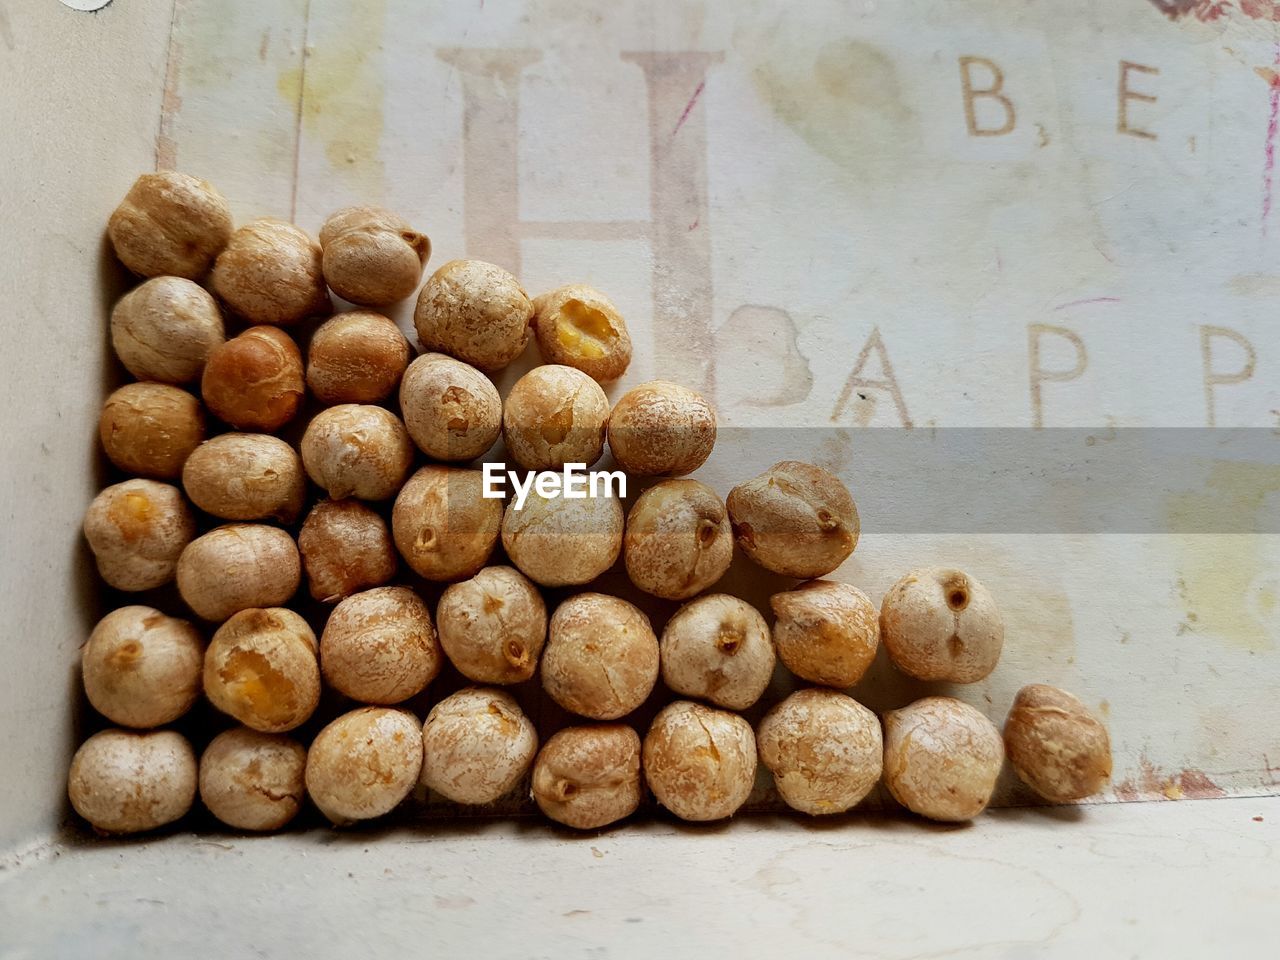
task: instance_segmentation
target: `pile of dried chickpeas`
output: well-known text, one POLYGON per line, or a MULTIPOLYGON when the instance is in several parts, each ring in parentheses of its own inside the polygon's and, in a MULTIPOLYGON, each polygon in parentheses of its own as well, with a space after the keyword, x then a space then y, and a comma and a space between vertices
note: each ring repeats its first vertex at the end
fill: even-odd
POLYGON ((101 833, 132 833, 174 823, 199 799, 214 817, 237 830, 282 829, 309 800, 335 825, 385 816, 423 787, 457 804, 490 805, 522 788, 549 818, 575 828, 598 829, 633 814, 647 791, 677 818, 702 822, 732 816, 749 797, 762 762, 784 802, 805 814, 836 814, 856 806, 880 780, 903 806, 933 820, 968 820, 987 807, 1006 755, 1023 781, 1051 802, 1093 795, 1111 776, 1108 731, 1072 694, 1041 684, 1019 692, 1002 734, 983 713, 952 697, 930 696, 879 717, 846 693, 868 670, 882 641, 895 667, 918 680, 975 683, 993 671, 1005 633, 997 602, 977 579, 958 569, 931 566, 904 575, 877 606, 855 585, 824 579, 854 552, 860 528, 854 500, 838 478, 813 464, 786 460, 721 495, 688 475, 708 460, 716 440, 716 411, 703 395, 673 382, 645 382, 611 403, 602 386, 627 370, 633 349, 623 316, 601 292, 571 284, 531 300, 511 273, 481 260, 450 260, 418 287, 432 246, 425 235, 389 211, 355 206, 330 216, 316 240, 292 224, 264 218, 234 228, 226 200, 208 183, 173 171, 141 175, 108 221, 115 254, 142 282, 119 300, 110 317, 111 345, 134 381, 112 392, 101 409, 100 444, 123 479, 100 491, 85 514, 83 530, 113 605, 84 643, 81 676, 90 705, 112 726, 87 738, 72 760, 68 791, 75 810, 101 833), (526 471, 596 463, 608 448, 621 471, 653 480, 625 512, 617 496, 568 499, 531 492, 522 506, 485 496, 477 461, 501 438, 508 456, 526 471), (745 600, 712 590, 729 568, 736 546, 758 566, 799 583, 771 597, 772 623, 745 600), (644 594, 681 603, 658 636, 641 608, 591 586, 618 563, 644 594), (544 740, 509 688, 523 683, 579 719, 544 740), (808 686, 776 703, 754 729, 740 714, 764 696, 778 661, 808 686), (424 720, 407 708, 448 665, 472 685, 435 700, 424 720), (518 380, 504 401, 490 377, 522 356, 532 335, 545 362, 518 380), (378 311, 415 293, 419 357, 394 322, 378 311), (674 695, 642 733, 629 723, 660 682, 674 695), (331 292, 356 307, 335 312, 331 292))

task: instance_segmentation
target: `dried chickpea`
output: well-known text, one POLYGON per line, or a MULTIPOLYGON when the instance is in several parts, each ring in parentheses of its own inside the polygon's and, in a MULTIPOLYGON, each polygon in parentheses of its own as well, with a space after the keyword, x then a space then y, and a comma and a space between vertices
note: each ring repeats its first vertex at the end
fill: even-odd
POLYGON ((316 637, 304 619, 290 609, 278 608, 248 608, 233 615, 216 631, 205 654, 203 678, 205 692, 212 705, 250 728, 267 733, 283 733, 298 727, 310 717, 318 704, 320 693, 320 675, 316 637))
POLYGON ((989 803, 1005 756, 1000 733, 987 717, 971 706, 951 697, 927 697, 884 715, 884 781, 896 800, 915 813, 939 821, 964 821, 979 815, 989 803))
POLYGON ((474 367, 441 353, 427 353, 414 360, 406 371, 400 386, 399 400, 406 427, 417 446, 430 458, 447 461, 469 461, 481 456, 493 445, 501 430, 502 404, 498 390, 486 375, 474 367))
POLYGON ((303 230, 292 224, 270 218, 262 218, 246 224, 235 231, 214 264, 210 280, 213 291, 234 312, 252 324, 289 325, 308 317, 328 312, 332 307, 322 270, 322 253, 319 245, 303 230))
POLYGON ((300 558, 295 543, 285 530, 262 524, 228 524, 214 529, 190 542, 177 562, 177 584, 180 596, 197 616, 210 621, 222 621, 239 611, 257 607, 273 607, 287 602, 296 592, 301 576, 300 558))
POLYGON ((780 796, 792 808, 811 815, 841 813, 857 805, 880 780, 883 760, 883 745, 880 721, 873 712, 850 697, 831 689, 811 688, 795 692, 766 713, 756 734, 760 760, 771 772, 780 796))
POLYGON ((397 549, 415 572, 430 581, 452 581, 472 576, 485 565, 497 541, 502 520, 502 500, 483 497, 481 471, 431 465, 420 468, 405 484, 396 499, 392 514, 392 530, 397 549))
POLYGON ((1004 726, 1004 744, 1011 763, 1020 779, 1046 800, 1057 803, 1079 800, 1100 792, 1111 777, 1112 757, 1108 730, 1080 700, 1066 691, 1044 684, 1033 684, 1024 687, 1018 692, 1004 726))
POLYGON ((416 717, 404 710, 379 707, 362 707, 339 717, 318 733, 308 751, 305 774, 307 791, 321 812, 334 823, 340 825, 378 817, 389 813, 409 795, 418 781, 423 761, 422 735, 416 717))
POLYGON ((95 626, 82 650, 81 664, 84 688, 92 707, 113 723, 123 727, 150 728, 165 725, 186 714, 200 695, 204 645, 198 631, 188 622, 166 616, 152 607, 135 605, 112 610, 95 626))
POLYGON ((313 599, 332 604, 359 591, 387 583, 395 574, 397 568, 395 551, 385 522, 376 512, 356 501, 321 501, 313 507, 303 524, 298 537, 298 545, 313 599))
POLYGON ((205 420, 200 401, 185 390, 161 383, 140 382, 125 385, 109 395, 103 406, 99 420, 99 435, 105 454, 114 465, 128 473, 158 479, 174 479, 181 474, 184 462, 205 438, 205 420))
POLYGON ((860 526, 855 503, 843 483, 834 475, 814 465, 797 461, 784 461, 773 465, 765 473, 732 489, 726 501, 737 542, 752 560, 769 571, 785 576, 805 579, 820 577, 836 569, 852 553, 858 541, 860 526))
POLYGON ((128 371, 138 379, 168 383, 187 383, 197 380, 214 350, 224 342, 225 334, 221 312, 212 296, 196 283, 177 277, 164 276, 149 280, 123 296, 112 310, 110 325, 113 349, 128 371))
POLYGON ((676 701, 663 708, 653 721, 643 741, 642 760, 646 781, 658 802, 676 816, 687 821, 711 821, 732 816, 747 799, 753 787, 757 762, 757 748, 750 724, 736 714, 687 701, 676 701))
POLYGON ((548 640, 542 657, 541 678, 543 689, 564 709, 597 720, 615 720, 641 706, 652 691, 659 673, 659 644, 646 615, 635 606, 619 598, 597 593, 580 593, 562 602, 551 617, 548 640))
POLYGON ((226 433, 206 441, 191 454, 182 471, 183 486, 189 498, 200 509, 218 518, 241 521, 275 519, 283 523, 292 523, 302 508, 306 491, 306 481, 300 457, 290 445, 277 437, 265 434, 226 433))
POLYGON ((335 607, 323 630, 320 649, 322 674, 327 682, 342 694, 366 703, 388 705, 399 703, 421 692, 440 673, 444 658, 432 624, 428 606, 411 588, 398 586, 377 588, 349 596, 335 607))
POLYGON ((733 555, 733 535, 724 502, 709 487, 692 479, 674 479, 660 482, 642 493, 634 503, 627 517, 623 546, 623 555, 629 577, 640 590, 666 599, 681 600, 692 597, 714 585, 728 571, 733 555))
POLYGON ((517 463, 528 470, 557 470, 569 463, 593 464, 602 456, 609 417, 609 401, 598 383, 582 372, 565 365, 544 365, 534 368, 517 381, 508 395, 502 414, 502 430, 508 453, 517 463))
POLYGON ((245 727, 238 727, 222 732, 211 741, 200 758, 198 783, 200 796, 206 808, 221 822, 236 829, 258 831, 278 830, 288 824, 297 814, 305 800, 306 792, 304 777, 307 750, 294 739, 283 735, 262 733, 245 727))
POLYGON ((319 233, 324 279, 336 294, 352 303, 376 306, 390 305, 406 298, 416 290, 431 250, 431 244, 427 236, 412 229, 407 222, 389 211, 375 207, 357 206, 339 210, 326 220, 319 233))
POLYGON ((823 580, 811 580, 790 591, 774 594, 769 602, 775 615, 773 636, 778 655, 788 669, 801 679, 831 687, 846 688, 858 683, 874 661, 880 637, 878 614, 875 606, 863 592, 849 584, 823 580))
POLYGON ((68 781, 69 799, 75 811, 101 833, 126 834, 152 830, 178 820, 190 810, 196 793, 197 765, 195 754, 185 736, 168 730, 146 732, 109 729, 93 735, 81 745, 72 759, 68 781))
POLYGON ((663 681, 673 691, 684 696, 701 698, 728 709, 743 710, 755 703, 767 688, 773 673, 776 659, 768 625, 756 609, 741 599, 723 594, 712 594, 687 602, 668 622, 659 641, 663 681))
POLYGON ((302 460, 311 479, 335 500, 351 496, 366 500, 383 500, 396 494, 402 486, 413 462, 413 444, 402 422, 392 413, 376 405, 342 404, 322 411, 308 424, 300 444, 302 460))
POLYGON ((292 419, 300 408, 305 392, 301 354, 293 340, 283 331, 266 325, 249 329, 216 348, 210 355, 201 380, 201 392, 208 409, 220 418, 239 430, 273 432, 292 419))
POLYGON ((613 304, 601 293, 586 285, 575 284, 562 287, 534 299, 534 333, 544 361, 549 364, 563 364, 576 368, 600 383, 615 380, 625 372, 631 360, 632 344, 625 321, 613 304))
POLYGON ((437 606, 436 622, 444 652, 460 673, 473 682, 504 685, 525 682, 534 675, 547 633, 546 605, 536 587, 513 567, 495 566, 482 569, 473 578, 446 587, 437 606))
POLYGON ((604 495, 579 499, 541 496, 532 488, 521 509, 517 509, 514 500, 508 505, 502 521, 502 543, 512 562, 529 578, 544 586, 582 585, 594 580, 612 567, 621 550, 624 527, 624 512, 616 497, 604 495))
POLYGON ((232 234, 232 221, 228 203, 209 182, 172 170, 140 175, 109 219, 107 231, 117 257, 134 273, 147 277, 167 275, 197 280, 207 274, 210 264, 226 245, 232 234))
POLYGON ((308 348, 306 375, 306 384, 319 401, 328 405, 346 403, 376 403, 385 399, 395 390, 409 362, 410 345, 395 323, 386 317, 367 309, 338 314, 322 324, 313 335, 308 348))
POLYGON ((487 372, 504 369, 523 352, 528 341, 534 306, 515 277, 498 266, 478 260, 453 260, 443 265, 427 280, 419 294, 414 316, 415 327, 424 350, 444 352, 487 372))
POLYGON ((716 414, 710 403, 694 390, 670 382, 657 380, 642 384, 629 391, 615 404, 608 423, 608 442, 617 464, 629 473, 642 476, 675 475, 688 474, 699 468, 709 457, 716 440, 716 414))
POLYGON ((92 501, 84 516, 83 531, 93 553, 99 574, 108 585, 120 590, 135 592, 162 586, 173 579, 180 556, 195 534, 194 516, 179 490, 171 485, 145 479, 131 479, 105 488, 92 501))
POLYGON ((537 751, 537 733, 532 723, 509 694, 493 688, 468 687, 445 698, 430 711, 422 730, 423 755, 422 780, 427 787, 455 803, 466 804, 485 804, 493 802, 510 792, 528 771, 537 751))
POLYGON ((958 569, 936 567, 914 570, 899 580, 882 599, 880 618, 881 638, 895 666, 908 675, 922 680, 972 683, 987 677, 996 666, 1002 649, 1004 634, 1003 620, 992 596, 981 583, 958 569))
POLYGON ((556 822, 579 829, 598 829, 631 815, 638 808, 642 793, 640 771, 640 737, 631 727, 620 724, 598 724, 563 729, 551 737, 540 750, 534 763, 531 780, 531 795, 545 815, 556 822))

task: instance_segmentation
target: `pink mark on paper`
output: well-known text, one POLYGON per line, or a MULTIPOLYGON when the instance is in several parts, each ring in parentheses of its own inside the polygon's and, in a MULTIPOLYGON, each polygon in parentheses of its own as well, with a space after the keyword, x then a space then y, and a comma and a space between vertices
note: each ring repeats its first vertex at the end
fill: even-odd
POLYGON ((1106 296, 1102 297, 1088 298, 1072 301, 1067 303, 1061 304, 1054 308, 1054 312, 1066 309, 1085 305, 1101 303, 1113 303, 1120 302, 1122 298, 1111 296, 1106 296))
MULTIPOLYGON (((1273 72, 1270 82, 1269 115, 1266 139, 1264 151, 1263 188, 1261 223, 1262 235, 1266 237, 1273 198, 1273 178, 1275 162, 1275 146, 1280 118, 1280 78, 1273 72)), ((1280 43, 1276 43, 1275 66, 1280 69, 1280 43)))
POLYGON ((676 135, 689 116, 705 87, 705 80, 698 83, 698 85, 685 107, 672 131, 672 138, 676 135))

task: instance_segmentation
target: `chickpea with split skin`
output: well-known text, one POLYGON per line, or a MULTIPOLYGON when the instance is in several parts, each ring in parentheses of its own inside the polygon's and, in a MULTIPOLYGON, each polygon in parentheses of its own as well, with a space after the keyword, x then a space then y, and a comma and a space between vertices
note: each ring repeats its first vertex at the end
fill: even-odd
POLYGON ((620 312, 603 294, 586 285, 572 283, 536 298, 533 302, 535 312, 533 329, 543 360, 549 364, 563 364, 577 369, 600 383, 615 380, 626 371, 632 357, 632 344, 626 324, 620 312))
POLYGON ((268 831, 282 829, 296 816, 306 799, 304 776, 307 751, 301 744, 288 736, 262 733, 245 727, 237 727, 221 733, 213 739, 200 757, 198 776, 199 795, 206 808, 222 823, 239 830, 268 831))
POLYGON ((108 585, 120 590, 135 592, 160 587, 173 579, 181 557, 195 534, 195 517, 177 487, 151 480, 133 479, 104 488, 92 501, 84 517, 83 532, 93 554, 99 574, 108 585))
POLYGON ((258 732, 281 733, 295 729, 311 717, 320 699, 320 674, 316 638, 305 620, 295 612, 284 608, 259 609, 254 607, 233 615, 215 633, 205 654, 203 681, 207 697, 216 708, 258 732))

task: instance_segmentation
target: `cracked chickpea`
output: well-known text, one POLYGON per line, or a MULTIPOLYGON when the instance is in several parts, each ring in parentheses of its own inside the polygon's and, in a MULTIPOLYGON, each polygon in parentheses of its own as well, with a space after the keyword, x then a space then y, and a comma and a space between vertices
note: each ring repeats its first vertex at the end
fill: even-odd
POLYGON ((427 787, 456 803, 475 805, 492 803, 510 792, 528 771, 537 751, 537 733, 532 723, 508 693, 493 688, 468 687, 444 699, 430 711, 422 730, 423 754, 422 780, 427 787))
POLYGON ((85 693, 94 709, 118 726, 146 729, 170 723, 186 714, 200 695, 204 645, 199 633, 189 622, 166 616, 152 607, 135 605, 121 608, 106 615, 94 628, 82 650, 81 671, 85 693))
POLYGON ((406 371, 400 385, 399 399, 404 422, 413 441, 427 456, 437 460, 461 462, 473 460, 486 452, 500 435, 502 420, 502 402, 497 389, 489 377, 473 366, 441 353, 427 353, 414 360, 406 371))
POLYGON ((515 277, 498 266, 480 260, 453 260, 443 265, 427 280, 419 294, 414 316, 415 327, 424 350, 443 352, 487 372, 504 369, 523 352, 528 341, 534 306, 515 277))
POLYGON ((776 657, 767 623, 755 608, 741 599, 723 594, 712 594, 695 599, 682 606, 667 623, 659 642, 663 682, 675 693, 707 700, 727 709, 743 710, 755 703, 767 688, 773 673, 776 657))
POLYGON ((534 584, 518 571, 506 565, 482 568, 473 578, 446 587, 438 604, 436 622, 444 652, 460 673, 473 682, 506 685, 527 681, 535 673, 547 633, 547 615, 544 601, 534 584))
POLYGON ((657 380, 642 384, 629 391, 615 404, 608 423, 608 442, 617 464, 629 473, 641 476, 680 475, 693 472, 707 460, 715 444, 717 424, 715 411, 708 401, 692 389, 665 381, 657 380))
POLYGON ((830 687, 847 688, 859 682, 875 659, 880 635, 878 614, 875 606, 863 592, 849 584, 823 580, 811 580, 792 590, 774 594, 769 601, 775 616, 773 636, 778 655, 788 669, 799 678, 830 687))
POLYGON ((374 306, 386 306, 407 298, 416 290, 432 247, 427 236, 415 230, 400 217, 384 209, 365 206, 354 206, 337 211, 326 220, 319 233, 324 278, 335 293, 352 303, 374 306))
POLYGON ((667 599, 682 600, 692 597, 714 585, 728 571, 733 555, 733 536, 725 505, 712 489, 694 479, 665 480, 643 492, 636 500, 627 516, 623 547, 624 560, 629 577, 636 586, 647 593, 667 599))
POLYGON ((163 276, 147 281, 123 296, 112 310, 110 324, 112 346, 123 365, 138 380, 180 384, 198 380, 212 353, 224 342, 225 334, 221 311, 212 296, 196 283, 179 277, 163 276))
POLYGON ((197 761, 191 745, 181 734, 167 730, 145 732, 108 729, 95 734, 83 743, 73 756, 68 779, 68 796, 75 811, 98 831, 109 834, 128 834, 152 830, 176 821, 189 811, 195 798, 197 782, 197 761))
POLYGON ((316 735, 308 752, 305 772, 306 790, 321 812, 335 824, 341 825, 382 816, 392 811, 411 793, 419 778, 423 761, 423 740, 417 718, 408 711, 382 707, 363 707, 338 717, 316 735))
POLYGON ((318 703, 321 689, 316 638, 305 620, 295 612, 284 608, 251 608, 235 614, 217 629, 206 651, 203 670, 204 690, 210 702, 219 710, 254 730, 266 733, 283 733, 298 727, 312 715, 318 703))
POLYGON ((737 714, 687 701, 676 701, 663 708, 655 718, 643 741, 642 762, 646 781, 658 802, 677 817, 690 821, 713 821, 731 816, 745 803, 753 788, 757 763, 757 749, 753 732, 749 724, 737 714))
POLYGON ((396 498, 392 512, 393 539, 401 555, 417 574, 431 581, 452 581, 472 576, 486 564, 497 541, 502 520, 502 503, 499 499, 483 497, 482 471, 430 465, 421 468, 407 481, 396 498))
POLYGON ((199 793, 204 806, 222 823, 240 830, 265 831, 281 829, 296 816, 306 798, 304 775, 307 751, 301 744, 288 736, 262 733, 245 727, 238 727, 223 732, 213 739, 200 757, 198 779, 199 793))
POLYGON ((402 487, 413 461, 413 444, 402 422, 393 414, 381 407, 369 405, 344 404, 323 410, 308 424, 300 444, 302 460, 311 479, 335 500, 351 496, 364 500, 383 500, 395 495, 402 487))
POLYGON ((236 229, 215 262, 211 276, 212 291, 236 314, 253 324, 287 325, 330 311, 331 303, 322 270, 322 253, 320 247, 306 232, 294 225, 273 218, 261 218, 236 229))
POLYGON ((363 504, 353 500, 333 501, 318 502, 309 513, 299 533, 298 546, 312 597, 320 602, 333 603, 362 590, 382 585, 390 580, 396 573, 396 555, 387 527, 381 516, 363 504))
POLYGON ((586 285, 575 284, 561 287, 533 300, 535 314, 533 325, 535 336, 544 361, 549 364, 563 364, 577 369, 600 383, 615 380, 626 371, 632 357, 632 344, 625 321, 617 309, 603 294, 586 285))
POLYGON ((598 724, 563 729, 552 736, 537 754, 531 777, 531 795, 544 814, 556 822, 579 829, 598 829, 625 818, 638 808, 642 795, 640 768, 641 739, 633 728, 622 724, 598 724))
POLYGON ((580 463, 590 466, 602 457, 610 411, 608 398, 595 380, 570 366, 549 364, 533 368, 515 383, 507 397, 502 414, 502 431, 508 452, 519 465, 529 470, 557 470, 569 463, 580 463))
POLYGON ((318 400, 327 405, 347 403, 377 403, 387 398, 396 388, 409 362, 410 346, 396 324, 388 318, 370 310, 357 310, 336 315, 321 325, 312 336, 307 353, 306 384, 318 400))
POLYGON ((190 542, 178 560, 176 581, 180 595, 193 612, 202 619, 218 622, 249 608, 278 606, 289 601, 296 591, 301 579, 301 563, 295 543, 287 531, 263 524, 228 524, 214 529, 190 542))
POLYGON ((330 615, 321 636, 320 655, 322 673, 329 685, 344 695, 365 703, 387 705, 399 703, 421 692, 439 673, 443 664, 443 656, 426 603, 410 588, 395 586, 377 588, 352 595, 339 603, 330 615))
POLYGON ((943 567, 915 569, 895 583, 882 600, 880 616, 881 637, 894 665, 905 674, 921 680, 972 683, 989 676, 999 660, 1004 638, 1003 620, 992 595, 980 582, 958 569, 943 567))
POLYGON ((541 684, 548 695, 566 710, 596 720, 615 720, 643 705, 653 689, 659 675, 659 644, 647 616, 635 606, 619 598, 598 593, 581 593, 564 600, 552 615, 541 665, 541 684))
POLYGON ((1057 803, 1079 800, 1100 792, 1110 778, 1112 769, 1111 745, 1107 729, 1078 698, 1064 690, 1044 684, 1030 684, 1019 691, 1006 720, 1003 735, 1008 757, 1018 777, 1044 799, 1057 803))
POLYGON ((120 590, 134 592, 162 586, 174 578, 180 556, 195 536, 195 518, 180 491, 172 485, 144 479, 131 479, 105 488, 92 501, 84 517, 83 532, 94 555, 99 574, 108 585, 120 590))
POLYGON ((220 345, 211 353, 201 380, 201 393, 208 410, 238 430, 273 432, 291 420, 299 410, 305 393, 302 358, 298 347, 286 333, 273 327, 257 325, 220 345))
POLYGON ((232 219, 227 202, 210 183, 172 170, 140 175, 108 220, 108 235, 118 258, 133 272, 144 277, 167 275, 197 280, 206 274, 211 263, 227 244, 232 234, 232 219))
POLYGON ((184 463, 205 438, 205 420, 200 401, 187 391, 162 383, 140 382, 125 385, 110 394, 104 404, 99 419, 99 435, 104 452, 112 463, 125 472, 150 478, 166 480, 176 478, 181 474, 184 463))
POLYGON ((585 584, 599 577, 613 566, 621 550, 625 522, 622 508, 616 497, 603 495, 578 499, 541 496, 535 488, 530 490, 522 508, 516 509, 514 500, 508 505, 501 526, 503 545, 513 563, 532 580, 547 587, 585 584))
POLYGON ((218 518, 239 521, 274 519, 287 524, 295 520, 303 506, 306 490, 305 476, 300 458, 291 446, 279 438, 267 434, 227 433, 213 438, 200 445, 188 458, 182 471, 183 486, 189 498, 198 508, 218 518))

